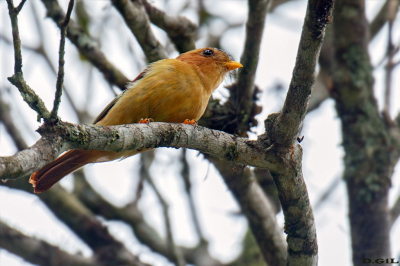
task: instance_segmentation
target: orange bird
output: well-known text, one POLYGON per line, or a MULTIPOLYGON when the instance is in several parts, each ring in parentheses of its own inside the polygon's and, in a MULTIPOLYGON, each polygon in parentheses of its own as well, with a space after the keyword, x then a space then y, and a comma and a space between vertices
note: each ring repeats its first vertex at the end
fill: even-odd
MULTIPOLYGON (((175 59, 166 59, 158 61, 150 65, 133 80, 124 91, 105 107, 93 123, 102 126, 149 122, 150 121, 184 123, 194 124, 204 113, 210 97, 213 92, 221 83, 229 71, 242 67, 240 63, 233 61, 229 55, 220 49, 206 47, 202 49, 196 49, 180 55, 175 59)), ((65 176, 87 164, 92 163, 103 162, 126 158, 140 152, 138 151, 126 151, 122 152, 87 150, 80 150, 69 150, 56 159, 31 175, 29 182, 33 185, 35 194, 44 192, 65 176)))

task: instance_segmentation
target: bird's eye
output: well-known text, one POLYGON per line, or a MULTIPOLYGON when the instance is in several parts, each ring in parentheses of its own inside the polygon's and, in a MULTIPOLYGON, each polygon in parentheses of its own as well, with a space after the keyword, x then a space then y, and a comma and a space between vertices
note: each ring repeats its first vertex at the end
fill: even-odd
POLYGON ((203 55, 207 56, 211 56, 215 54, 214 53, 212 50, 208 49, 207 49, 203 51, 203 55))

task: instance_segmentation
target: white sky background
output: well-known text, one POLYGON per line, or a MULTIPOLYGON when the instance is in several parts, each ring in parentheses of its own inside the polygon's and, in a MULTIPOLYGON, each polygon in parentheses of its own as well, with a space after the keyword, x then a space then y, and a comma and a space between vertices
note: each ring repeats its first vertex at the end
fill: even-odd
MULTIPOLYGON (((268 16, 262 45, 256 82, 262 90, 261 101, 264 110, 258 117, 260 124, 257 133, 263 132, 263 121, 269 113, 280 111, 286 93, 276 93, 271 88, 279 82, 287 90, 290 81, 306 7, 306 0, 299 0, 284 5, 268 16)), ((239 254, 241 248, 240 241, 246 227, 245 219, 237 216, 238 207, 216 170, 195 151, 188 151, 194 192, 203 231, 210 242, 210 253, 224 261, 229 261, 239 254)), ((314 207, 321 195, 335 179, 341 178, 343 150, 340 145, 340 122, 336 114, 333 101, 328 99, 318 110, 306 116, 303 132, 305 138, 302 144, 304 150, 303 169, 311 201, 314 207)), ((57 221, 35 196, 9 189, 0 186, 0 219, 28 235, 36 236, 72 252, 80 252, 90 256, 90 249, 78 239, 62 224, 57 221)), ((345 186, 342 181, 339 186, 327 201, 315 211, 319 249, 319 265, 351 265, 350 231, 347 218, 347 198, 345 186)), ((101 36, 104 53, 131 80, 145 67, 145 62, 134 59, 144 57, 138 45, 109 1, 86 1, 85 3, 98 18, 93 24, 104 22, 104 26, 93 26, 91 30, 92 36, 101 36), (132 54, 126 54, 126 47, 131 47, 132 54)), ((180 150, 164 149, 157 153, 151 170, 158 187, 169 203, 175 239, 180 245, 195 245, 197 240, 190 217, 182 182, 177 177, 181 168, 176 159, 182 154, 180 150)), ((81 107, 90 106, 92 116, 96 116, 113 97, 112 92, 100 73, 95 69, 91 74, 86 65, 79 60, 75 47, 66 41, 66 67, 65 86, 74 89, 74 101, 81 107), (95 88, 95 93, 87 95, 86 87, 95 88)), ((136 185, 139 156, 116 163, 107 163, 86 167, 85 171, 91 172, 89 182, 115 205, 122 206, 132 200, 132 192, 136 185), (112 180, 105 176, 113 176, 112 180)), ((40 125, 36 121, 36 114, 22 100, 17 89, 11 86, 6 78, 13 74, 13 55, 8 45, 0 41, 0 89, 8 88, 12 93, 4 95, 7 101, 18 107, 12 110, 30 146, 40 137, 34 130, 40 125)), ((23 50, 23 69, 27 82, 42 98, 48 107, 52 106, 56 78, 50 73, 47 65, 34 54, 23 50)), ((148 251, 146 247, 140 246, 128 226, 115 222, 108 222, 111 233, 127 243, 127 247, 144 260, 155 265, 169 265, 166 261, 148 251)), ((211 13, 221 15, 230 23, 245 22, 247 14, 247 1, 206 1, 205 6, 211 13)), ((211 22, 216 34, 223 32, 222 47, 236 59, 240 60, 244 39, 244 26, 227 31, 224 19, 211 22)), ((39 41, 30 13, 32 4, 36 6, 44 19, 45 11, 41 1, 28 1, 19 18, 23 45, 36 46, 39 41)), ((146 187, 139 207, 144 211, 147 220, 156 227, 161 235, 165 235, 161 209, 153 192, 146 187)), ((51 19, 45 19, 46 48, 53 59, 53 65, 57 66, 59 32, 51 19)), ((373 66, 377 65, 383 57, 386 50, 387 26, 370 45, 373 66)), ((400 112, 400 71, 398 67, 393 75, 392 116, 400 112)), ((384 63, 375 70, 375 93, 381 107, 383 101, 384 63)), ((0 124, 0 156, 11 155, 17 151, 0 124)), ((0 33, 9 37, 11 31, 6 3, 2 1, 0 5, 0 33)), ((1 249, 0 254, 0 266, 32 265, 1 249)), ((400 250, 400 227, 398 220, 391 233, 393 256, 399 256, 400 250)), ((400 167, 397 166, 389 199, 392 204, 400 192, 400 167)), ((170 0, 166 6, 158 0, 153 3, 174 16, 182 0, 170 0)), ((60 115, 63 120, 77 122, 77 118, 71 114, 70 104, 64 99, 60 108, 60 115)), ((367 1, 367 17, 372 19, 384 1, 367 1)), ((197 13, 189 8, 179 14, 187 16, 193 21, 198 22, 197 13)), ((400 23, 397 19, 393 40, 397 42, 400 38, 400 23)), ((154 31, 162 43, 166 42, 166 34, 154 27, 154 31)), ((67 176, 62 182, 67 188, 72 189, 72 178, 67 176)), ((204 34, 201 30, 197 47, 205 46, 204 34)), ((223 97, 227 92, 221 87, 214 95, 223 97)), ((283 228, 283 217, 281 213, 278 218, 283 228)), ((68 2, 62 0, 61 4, 65 10, 68 2)), ((170 57, 174 57, 179 53, 173 52, 170 57)))

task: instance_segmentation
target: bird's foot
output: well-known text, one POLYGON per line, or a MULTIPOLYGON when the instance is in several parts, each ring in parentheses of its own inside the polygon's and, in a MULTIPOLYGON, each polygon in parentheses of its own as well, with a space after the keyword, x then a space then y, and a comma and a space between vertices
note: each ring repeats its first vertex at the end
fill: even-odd
POLYGON ((189 120, 191 119, 186 119, 183 123, 183 124, 187 124, 194 125, 196 128, 198 124, 199 123, 195 120, 193 119, 189 120))
POLYGON ((143 119, 142 117, 138 123, 143 123, 150 124, 148 123, 153 122, 155 121, 151 118, 145 118, 143 119))

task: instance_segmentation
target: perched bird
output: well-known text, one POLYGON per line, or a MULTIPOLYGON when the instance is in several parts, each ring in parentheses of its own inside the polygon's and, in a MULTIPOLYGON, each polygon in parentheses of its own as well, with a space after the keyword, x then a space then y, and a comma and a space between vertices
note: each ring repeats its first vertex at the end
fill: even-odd
MULTIPOLYGON (((242 67, 240 63, 233 61, 229 55, 220 49, 206 47, 202 49, 196 49, 180 55, 175 59, 166 59, 158 61, 150 65, 133 80, 124 91, 108 104, 95 120, 94 124, 103 126, 136 123, 152 121, 158 122, 195 123, 203 114, 207 106, 210 97, 213 92, 220 84, 229 71, 242 67)), ((140 152, 138 151, 129 151, 119 152, 77 149, 66 152, 53 161, 31 175, 29 182, 33 185, 35 194, 46 191, 66 175, 90 163, 104 162, 128 157, 140 152)))

